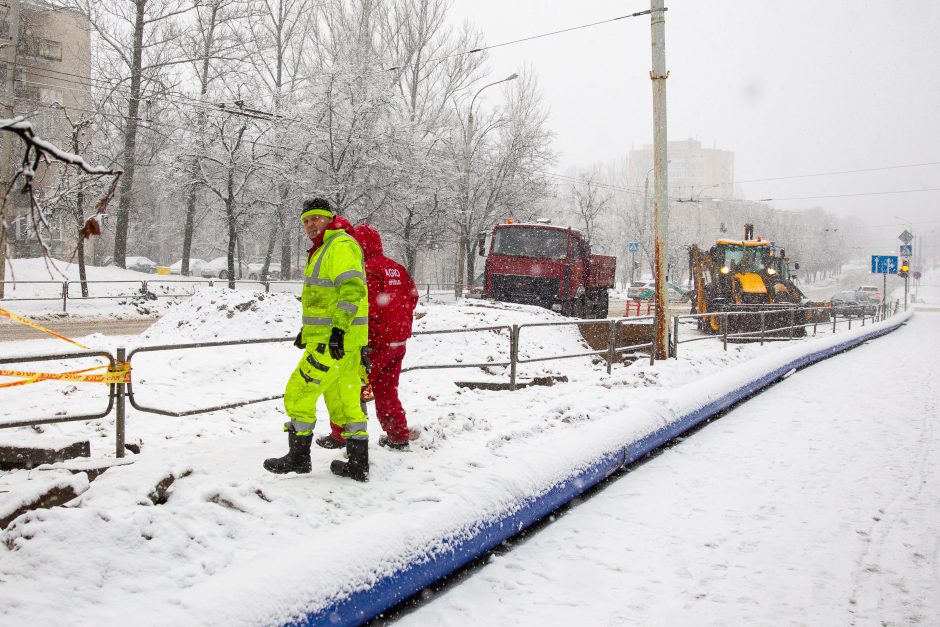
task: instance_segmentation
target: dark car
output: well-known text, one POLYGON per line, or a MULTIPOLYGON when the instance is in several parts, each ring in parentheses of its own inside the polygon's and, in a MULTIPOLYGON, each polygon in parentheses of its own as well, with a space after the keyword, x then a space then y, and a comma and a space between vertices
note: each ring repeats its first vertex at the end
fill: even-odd
POLYGON ((853 291, 843 291, 833 295, 831 299, 832 314, 845 317, 852 317, 866 315, 872 315, 876 312, 877 306, 866 294, 853 291))

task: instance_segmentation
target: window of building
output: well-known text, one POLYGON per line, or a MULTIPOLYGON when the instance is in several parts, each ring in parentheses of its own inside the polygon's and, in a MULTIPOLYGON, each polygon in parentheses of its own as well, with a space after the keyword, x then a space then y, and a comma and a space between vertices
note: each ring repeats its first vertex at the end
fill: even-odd
POLYGON ((41 39, 39 42, 38 56, 49 60, 58 61, 62 61, 62 46, 61 42, 47 39, 41 39))

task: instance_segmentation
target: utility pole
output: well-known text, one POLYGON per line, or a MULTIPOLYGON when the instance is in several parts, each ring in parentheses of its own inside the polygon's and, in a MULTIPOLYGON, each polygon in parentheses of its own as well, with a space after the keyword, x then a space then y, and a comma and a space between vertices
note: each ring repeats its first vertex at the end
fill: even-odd
MULTIPOLYGON (((2 153, 0 157, 0 191, 4 195, 0 202, 0 298, 4 297, 4 285, 9 235, 7 231, 7 225, 14 212, 8 209, 9 198, 6 193, 9 188, 12 175, 15 136, 11 133, 1 133, 2 153)), ((7 0, 7 21, 9 25, 9 41, 4 56, 7 74, 4 78, 5 98, 3 104, 3 118, 14 118, 16 67, 20 18, 20 0, 7 0)))
POLYGON ((665 58, 665 15, 664 0, 651 0, 652 69, 651 73, 653 100, 654 142, 653 152, 654 160, 654 182, 653 205, 654 243, 655 302, 655 341, 653 349, 656 359, 666 359, 668 355, 668 338, 666 264, 665 257, 667 245, 668 225, 667 172, 667 126, 666 103, 666 80, 668 76, 665 58))

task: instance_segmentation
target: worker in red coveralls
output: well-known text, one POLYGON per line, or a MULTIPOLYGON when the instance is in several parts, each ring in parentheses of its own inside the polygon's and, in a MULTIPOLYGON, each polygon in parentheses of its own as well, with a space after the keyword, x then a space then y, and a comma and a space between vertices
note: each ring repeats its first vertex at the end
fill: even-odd
MULTIPOLYGON (((381 237, 377 229, 370 224, 363 224, 354 228, 352 235, 359 243, 364 253, 369 299, 369 357, 371 361, 370 382, 374 396, 377 417, 385 433, 379 440, 379 444, 394 450, 405 451, 409 449, 409 433, 405 413, 398 396, 398 386, 402 362, 406 352, 406 341, 411 335, 414 310, 420 296, 411 278, 404 267, 384 255, 381 237)), ((339 448, 343 446, 342 428, 331 421, 331 433, 316 440, 317 445, 326 448, 339 448)))

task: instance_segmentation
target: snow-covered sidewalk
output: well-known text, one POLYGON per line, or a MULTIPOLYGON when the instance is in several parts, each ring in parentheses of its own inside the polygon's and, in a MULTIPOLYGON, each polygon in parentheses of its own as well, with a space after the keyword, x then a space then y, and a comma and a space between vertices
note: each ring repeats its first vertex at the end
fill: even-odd
POLYGON ((918 315, 900 331, 799 372, 615 482, 503 556, 495 556, 470 578, 403 619, 405 625, 547 624, 666 625, 935 625, 940 615, 940 415, 936 386, 940 378, 940 313, 918 315))

